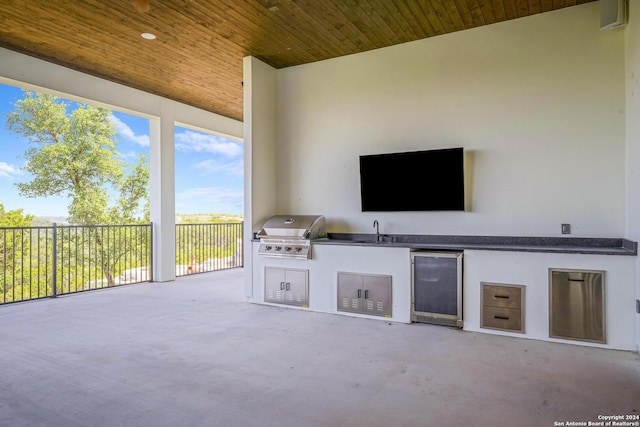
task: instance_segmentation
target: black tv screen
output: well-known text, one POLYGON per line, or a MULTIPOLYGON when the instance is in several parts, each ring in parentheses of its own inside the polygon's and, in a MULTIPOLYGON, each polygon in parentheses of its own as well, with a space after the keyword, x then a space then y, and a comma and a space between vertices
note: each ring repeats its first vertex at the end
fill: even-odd
POLYGON ((463 148, 441 149, 387 154, 365 155, 360 156, 361 207, 363 212, 368 211, 463 211, 465 207, 464 180, 464 155, 463 148))

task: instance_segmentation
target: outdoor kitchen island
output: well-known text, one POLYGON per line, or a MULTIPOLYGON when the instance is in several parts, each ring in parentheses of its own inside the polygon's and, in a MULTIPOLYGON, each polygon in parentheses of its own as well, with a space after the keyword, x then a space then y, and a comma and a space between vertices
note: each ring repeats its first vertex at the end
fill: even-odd
POLYGON ((444 252, 461 252, 463 256, 462 291, 462 330, 627 350, 635 350, 635 265, 637 253, 637 243, 622 239, 577 238, 451 236, 438 236, 343 234, 328 234, 326 238, 311 242, 311 259, 272 258, 258 255, 259 242, 254 239, 252 270, 253 294, 249 301, 265 304, 271 304, 265 297, 266 274, 275 270, 304 273, 306 298, 304 304, 295 307, 314 311, 383 320, 391 322, 412 323, 412 277, 411 254, 415 251, 444 252), (603 272, 602 305, 603 340, 550 336, 550 279, 552 270, 583 272, 603 272), (338 310, 338 278, 341 273, 390 278, 389 312, 381 316, 349 311, 338 310), (519 288, 522 306, 518 308, 522 321, 522 332, 506 328, 488 327, 482 320, 483 310, 490 309, 484 301, 483 284, 499 289, 519 288))

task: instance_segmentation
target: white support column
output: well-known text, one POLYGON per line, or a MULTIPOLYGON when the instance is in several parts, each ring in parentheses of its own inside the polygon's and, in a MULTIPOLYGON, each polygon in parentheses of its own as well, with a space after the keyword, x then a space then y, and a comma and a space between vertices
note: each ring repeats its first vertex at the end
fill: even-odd
POLYGON ((174 135, 175 131, 175 107, 172 101, 161 99, 160 119, 150 119, 150 216, 153 223, 153 281, 162 282, 175 280, 175 165, 174 161, 175 151, 174 135))
MULTIPOLYGON (((626 230, 625 237, 635 241, 640 241, 640 123, 638 119, 640 113, 640 4, 636 2, 629 2, 628 9, 628 23, 625 29, 626 71, 626 151, 625 155, 626 163, 626 230)), ((636 305, 640 300, 640 257, 636 257, 636 305)), ((636 313, 636 349, 640 354, 640 313, 636 313)))
POLYGON ((253 234, 267 218, 277 212, 276 205, 277 189, 276 185, 277 117, 277 109, 276 98, 277 94, 276 69, 253 57, 245 57, 243 61, 244 71, 244 128, 245 166, 244 184, 245 188, 244 209, 244 235, 245 295, 248 299, 253 297, 253 281, 252 272, 253 256, 251 240, 253 234))

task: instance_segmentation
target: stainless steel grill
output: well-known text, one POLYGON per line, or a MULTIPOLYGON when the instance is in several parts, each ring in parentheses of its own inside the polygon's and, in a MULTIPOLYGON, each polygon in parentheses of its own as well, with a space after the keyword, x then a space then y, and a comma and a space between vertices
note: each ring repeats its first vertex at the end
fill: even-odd
POLYGON ((260 240, 258 254, 264 256, 285 258, 311 259, 311 241, 326 237, 325 222, 324 216, 318 215, 277 215, 272 217, 267 221, 256 235, 260 240))

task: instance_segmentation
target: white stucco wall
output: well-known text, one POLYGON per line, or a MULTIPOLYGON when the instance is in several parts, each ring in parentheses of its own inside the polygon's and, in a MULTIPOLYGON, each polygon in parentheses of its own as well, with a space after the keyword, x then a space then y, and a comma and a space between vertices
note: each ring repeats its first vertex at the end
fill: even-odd
MULTIPOLYGON (((329 232, 372 232, 372 220, 379 219, 382 233, 561 236, 561 223, 570 223, 575 237, 625 237, 640 241, 640 220, 631 219, 640 208, 638 168, 640 164, 637 124, 631 125, 639 106, 629 88, 638 84, 636 76, 638 41, 631 28, 606 31, 599 30, 599 6, 596 2, 525 18, 341 58, 277 70, 277 125, 275 146, 276 185, 267 193, 278 200, 273 213, 324 214, 329 232), (362 213, 360 208, 359 155, 461 146, 467 151, 468 210, 464 212, 362 213)), ((607 288, 606 302, 607 344, 598 346, 633 350, 640 329, 632 306, 637 290, 638 262, 636 257, 477 251, 465 251, 464 294, 464 323, 467 330, 510 335, 506 333, 480 328, 480 285, 483 281, 524 285, 526 289, 525 314, 525 338, 549 339, 548 280, 549 267, 606 271, 607 288)), ((335 313, 335 271, 339 269, 366 272, 371 269, 390 271, 393 277, 393 292, 400 302, 398 322, 406 319, 410 280, 404 272, 404 255, 367 263, 368 256, 355 247, 337 257, 326 256, 336 249, 329 247, 319 249, 320 258, 309 261, 310 309, 335 313)), ((264 283, 261 274, 266 260, 254 259, 253 301, 261 302, 264 283)), ((433 182, 408 183, 405 190, 426 196, 433 182)), ((269 183, 273 175, 264 173, 269 183)))
MULTIPOLYGON (((625 231, 625 53, 624 31, 599 31, 599 4, 594 3, 350 56, 278 70, 278 142, 277 211, 326 215, 329 232, 372 232, 372 219, 379 219, 382 233, 560 236, 560 223, 571 223, 574 236, 622 237, 625 231), (469 212, 389 213, 362 213, 360 207, 358 157, 365 154, 450 147, 462 146, 469 152, 468 173, 469 212)), ((428 188, 438 182, 407 183, 406 190, 428 196, 428 188)))
POLYGON ((254 260, 252 264, 253 284, 253 296, 250 301, 260 303, 264 302, 265 285, 264 270, 266 266, 284 268, 308 270, 309 276, 309 306, 306 310, 337 314, 346 314, 337 310, 337 272, 384 275, 391 277, 391 316, 387 318, 363 314, 345 313, 349 316, 370 318, 387 321, 409 323, 411 310, 411 289, 409 285, 411 278, 410 251, 408 248, 317 245, 312 245, 313 257, 308 260, 260 257, 257 253, 259 243, 253 243, 254 260))
MULTIPOLYGON (((632 0, 629 4, 629 15, 628 24, 625 30, 626 66, 626 91, 627 95, 626 102, 626 168, 627 172, 626 205, 627 210, 626 233, 629 239, 640 241, 640 187, 640 5, 632 0)), ((636 259, 636 299, 640 300, 640 261, 636 259)), ((636 340, 637 348, 640 352, 640 315, 636 313, 636 340)))
POLYGON ((464 250, 464 280, 463 305, 464 329, 486 333, 561 342, 625 350, 635 350, 635 315, 630 306, 635 294, 635 258, 626 256, 506 252, 496 251, 464 250), (604 288, 606 344, 587 343, 574 340, 549 338, 549 269, 589 270, 604 271, 604 288), (480 328, 482 299, 481 286, 482 282, 524 286, 524 333, 516 333, 480 328))

